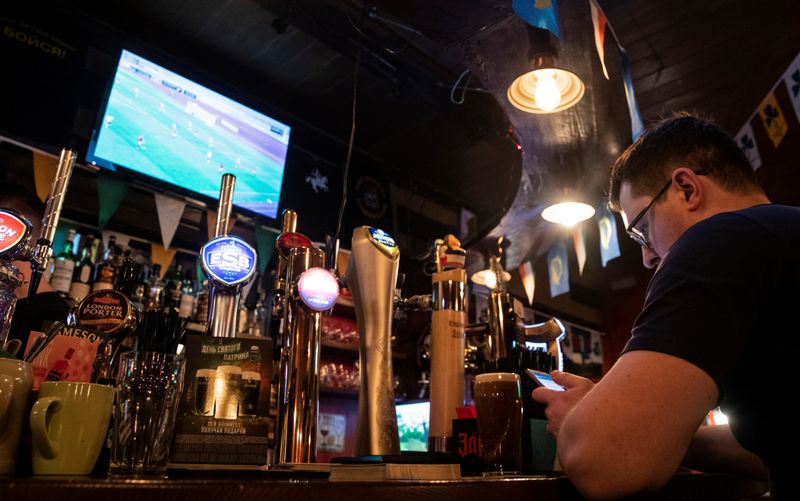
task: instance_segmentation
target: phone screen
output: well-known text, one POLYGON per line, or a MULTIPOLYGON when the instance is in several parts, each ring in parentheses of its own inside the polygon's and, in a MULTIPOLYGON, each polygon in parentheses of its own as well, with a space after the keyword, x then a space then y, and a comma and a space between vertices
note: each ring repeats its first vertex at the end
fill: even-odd
POLYGON ((565 391, 565 388, 554 381, 549 374, 542 372, 529 369, 528 368, 527 372, 529 376, 542 386, 549 389, 557 391, 565 391))

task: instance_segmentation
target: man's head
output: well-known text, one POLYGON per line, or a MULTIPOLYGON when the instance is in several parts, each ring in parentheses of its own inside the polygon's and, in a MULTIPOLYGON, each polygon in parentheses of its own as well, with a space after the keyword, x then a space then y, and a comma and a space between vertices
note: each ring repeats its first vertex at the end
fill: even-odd
POLYGON ((697 222, 718 213, 768 202, 746 157, 728 134, 707 121, 685 114, 681 114, 665 120, 646 132, 618 158, 612 167, 609 194, 609 207, 621 212, 626 225, 635 238, 642 245, 645 267, 656 266, 684 231, 697 222))

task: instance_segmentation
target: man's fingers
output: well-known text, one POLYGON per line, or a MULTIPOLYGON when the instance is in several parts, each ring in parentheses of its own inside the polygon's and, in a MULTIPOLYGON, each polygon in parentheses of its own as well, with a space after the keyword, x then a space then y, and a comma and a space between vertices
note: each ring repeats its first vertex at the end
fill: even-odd
POLYGON ((531 395, 533 400, 540 403, 544 404, 548 404, 553 397, 558 395, 560 392, 542 387, 538 387, 532 391, 531 395))
POLYGON ((570 373, 558 371, 552 371, 550 374, 554 381, 568 389, 580 386, 587 384, 591 384, 591 381, 587 379, 570 373))

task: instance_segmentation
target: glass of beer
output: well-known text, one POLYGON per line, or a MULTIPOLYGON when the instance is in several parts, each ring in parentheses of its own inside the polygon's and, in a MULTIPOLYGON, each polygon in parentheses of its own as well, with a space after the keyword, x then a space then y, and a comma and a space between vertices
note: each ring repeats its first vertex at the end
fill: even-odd
POLYGON ((485 469, 483 476, 508 475, 519 474, 521 470, 521 432, 523 411, 519 375, 512 373, 488 373, 475 376, 474 384, 474 397, 477 413, 478 429, 485 469))

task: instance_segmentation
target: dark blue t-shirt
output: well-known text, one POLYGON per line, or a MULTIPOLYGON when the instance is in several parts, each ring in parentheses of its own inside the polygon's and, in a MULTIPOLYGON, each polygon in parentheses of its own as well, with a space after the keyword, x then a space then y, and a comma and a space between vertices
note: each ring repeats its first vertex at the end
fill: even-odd
POLYGON ((623 351, 646 350, 666 353, 685 359, 708 373, 718 386, 721 407, 729 418, 731 429, 740 444, 762 458, 776 482, 781 471, 792 470, 792 476, 799 473, 793 466, 799 463, 800 431, 790 410, 797 394, 796 385, 800 372, 800 227, 800 208, 775 205, 759 205, 747 209, 719 214, 699 222, 684 232, 663 261, 649 284, 645 305, 633 328, 633 335, 623 351))

